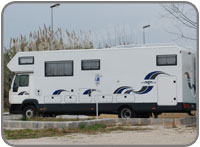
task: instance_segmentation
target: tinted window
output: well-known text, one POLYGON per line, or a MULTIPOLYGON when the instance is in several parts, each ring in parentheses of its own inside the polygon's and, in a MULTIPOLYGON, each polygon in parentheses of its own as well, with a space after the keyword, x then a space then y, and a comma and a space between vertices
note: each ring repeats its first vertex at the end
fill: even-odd
POLYGON ((13 92, 17 92, 18 91, 18 87, 27 87, 29 84, 29 75, 16 75, 15 78, 13 86, 13 92))
POLYGON ((13 92, 17 92, 18 91, 19 83, 19 76, 17 75, 16 74, 13 86, 13 92))
POLYGON ((157 55, 157 66, 162 66, 173 65, 177 65, 177 55, 157 55))
POLYGON ((96 59, 94 60, 82 60, 81 62, 81 66, 82 70, 100 70, 100 60, 96 59))
POLYGON ((30 56, 28 57, 19 57, 19 65, 33 64, 34 64, 34 57, 30 56))
POLYGON ((19 82, 19 87, 25 87, 29 85, 29 75, 20 75, 19 82))
POLYGON ((73 76, 73 61, 48 61, 50 62, 45 62, 45 76, 73 76))

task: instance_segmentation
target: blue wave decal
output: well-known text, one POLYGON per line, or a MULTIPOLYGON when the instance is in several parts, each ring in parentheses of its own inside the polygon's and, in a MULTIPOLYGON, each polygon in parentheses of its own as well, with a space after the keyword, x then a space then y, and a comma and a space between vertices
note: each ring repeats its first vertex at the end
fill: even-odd
POLYGON ((120 87, 114 91, 114 94, 119 94, 124 90, 132 87, 128 86, 123 86, 121 87, 120 87))
POLYGON ((128 90, 124 93, 127 94, 131 94, 129 93, 134 92, 132 89, 130 90, 128 90))
POLYGON ((83 95, 89 95, 94 91, 96 91, 96 89, 89 89, 85 91, 84 90, 83 95))
POLYGON ((153 72, 152 72, 146 75, 147 76, 143 79, 147 80, 150 79, 151 76, 156 73, 160 71, 155 71, 153 72))
POLYGON ((55 91, 54 90, 53 95, 59 95, 64 91, 68 92, 69 91, 62 89, 60 89, 55 91))
POLYGON ((27 91, 23 91, 18 94, 18 95, 22 95, 27 91))
POLYGON ((142 92, 139 93, 135 92, 138 94, 145 94, 149 92, 153 89, 153 86, 149 86, 142 92))
POLYGON ((149 86, 143 86, 140 90, 136 91, 133 92, 139 94, 140 94, 144 92, 148 87, 149 86))
POLYGON ((167 74, 161 71, 155 71, 153 72, 152 72, 146 75, 145 79, 144 77, 145 80, 154 79, 160 74, 167 74))
MULTIPOLYGON (((125 91, 124 94, 130 94, 132 92, 138 94, 145 94, 149 92, 153 89, 153 86, 142 86, 142 88, 140 90, 136 91, 131 87, 129 86, 123 86, 118 88, 114 91, 113 95, 114 94, 122 94, 123 91, 125 91)), ((155 80, 158 75, 163 74, 170 75, 161 71, 154 71, 149 73, 145 76, 144 80, 151 80, 155 80)), ((147 81, 143 82, 145 83, 149 81, 147 81)), ((150 81, 151 82, 153 81, 150 81)))

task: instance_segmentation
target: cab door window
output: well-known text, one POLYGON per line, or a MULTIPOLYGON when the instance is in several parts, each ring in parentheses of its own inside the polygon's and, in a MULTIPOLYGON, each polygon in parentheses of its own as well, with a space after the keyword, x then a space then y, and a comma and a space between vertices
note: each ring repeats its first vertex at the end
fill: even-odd
POLYGON ((20 75, 19 82, 19 87, 27 87, 29 84, 29 75, 20 75))
POLYGON ((15 80, 13 86, 13 92, 17 92, 19 87, 27 87, 29 84, 29 75, 16 75, 15 80))

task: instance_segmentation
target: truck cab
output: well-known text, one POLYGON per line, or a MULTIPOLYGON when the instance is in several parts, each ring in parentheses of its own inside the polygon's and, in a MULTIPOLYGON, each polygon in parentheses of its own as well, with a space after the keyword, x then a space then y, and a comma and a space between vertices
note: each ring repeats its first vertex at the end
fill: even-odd
POLYGON ((22 106, 23 107, 25 107, 24 102, 29 101, 27 100, 33 99, 33 87, 34 83, 33 76, 34 72, 33 74, 34 57, 32 56, 26 56, 22 55, 25 53, 20 53, 22 54, 21 57, 18 57, 18 53, 8 64, 8 68, 15 73, 15 77, 14 75, 10 88, 9 93, 9 103, 11 104, 10 109, 10 113, 15 114, 21 114, 23 110, 22 106))
MULTIPOLYGON (((16 73, 11 84, 11 87, 9 91, 9 103, 11 104, 10 109, 10 113, 12 114, 16 114, 27 113, 29 112, 23 112, 26 105, 25 103, 32 99, 33 80, 33 73, 16 73)), ((28 115, 25 116, 29 116, 31 117, 33 116, 35 112, 33 110, 33 113, 29 113, 28 115)), ((34 109, 37 107, 33 108, 34 109)), ((30 111, 32 110, 28 110, 30 111)))
POLYGON ((16 74, 13 79, 13 80, 10 91, 9 92, 9 101, 11 104, 14 103, 22 103, 24 100, 29 98, 30 92, 30 85, 31 83, 29 82, 30 77, 33 77, 29 74, 16 74))

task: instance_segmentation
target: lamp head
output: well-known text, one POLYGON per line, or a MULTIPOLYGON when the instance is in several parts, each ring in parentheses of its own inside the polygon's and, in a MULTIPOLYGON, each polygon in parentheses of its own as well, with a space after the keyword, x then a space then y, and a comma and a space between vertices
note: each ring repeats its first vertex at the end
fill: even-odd
POLYGON ((143 29, 149 27, 150 27, 150 25, 147 25, 143 26, 143 29))
POLYGON ((49 7, 52 8, 56 7, 60 5, 58 2, 57 4, 55 4, 49 7))

